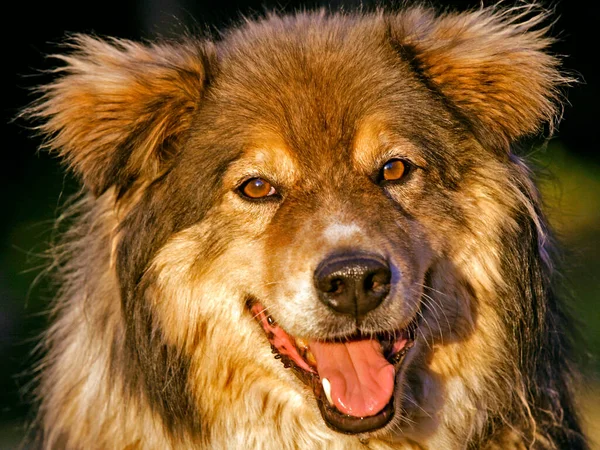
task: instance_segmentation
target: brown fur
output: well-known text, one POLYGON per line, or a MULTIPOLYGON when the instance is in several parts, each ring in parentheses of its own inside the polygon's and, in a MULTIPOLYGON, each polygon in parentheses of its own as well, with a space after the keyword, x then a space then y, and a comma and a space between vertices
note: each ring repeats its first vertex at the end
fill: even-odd
POLYGON ((74 212, 77 222, 65 236, 56 266, 62 286, 54 311, 54 323, 45 338, 47 353, 41 365, 39 428, 42 447, 78 449, 255 448, 446 448, 586 448, 572 400, 567 319, 555 295, 550 239, 529 170, 514 152, 516 141, 556 121, 559 87, 569 81, 558 72, 558 61, 546 51, 550 41, 539 27, 547 17, 531 5, 508 10, 491 8, 441 15, 418 6, 396 13, 345 14, 304 13, 249 22, 214 42, 190 38, 174 43, 143 44, 83 36, 75 38, 54 83, 42 88, 42 99, 27 111, 47 138, 46 147, 62 156, 88 190, 74 212), (311 391, 271 356, 269 343, 247 307, 248 298, 259 298, 286 331, 298 337, 329 339, 351 333, 350 325, 315 301, 310 288, 315 267, 326 254, 340 248, 359 248, 386 254, 402 274, 402 293, 379 307, 362 323, 363 333, 400 329, 410 318, 420 316, 417 341, 397 379, 395 417, 385 428, 357 436, 340 434, 325 426, 311 391), (237 194, 241 181, 259 175, 276 185, 281 197, 253 203, 237 194), (415 167, 401 184, 379 185, 373 179, 379 167, 392 157, 408 158, 415 167))

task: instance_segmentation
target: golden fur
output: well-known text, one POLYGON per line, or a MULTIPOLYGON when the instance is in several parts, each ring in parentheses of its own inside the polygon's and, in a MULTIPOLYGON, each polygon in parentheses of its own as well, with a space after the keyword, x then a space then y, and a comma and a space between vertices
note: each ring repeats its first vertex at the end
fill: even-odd
POLYGON ((395 13, 342 14, 308 13, 250 21, 213 42, 189 37, 177 42, 141 44, 123 40, 76 36, 53 83, 41 88, 42 98, 27 111, 47 138, 45 147, 61 156, 82 181, 87 193, 74 209, 75 223, 60 242, 56 268, 61 286, 45 341, 47 353, 40 365, 38 437, 43 448, 87 449, 252 448, 260 449, 323 448, 333 449, 586 448, 571 397, 569 347, 563 310, 554 294, 550 239, 528 167, 514 152, 516 141, 556 121, 559 87, 568 81, 558 72, 558 61, 549 54, 543 12, 529 4, 511 9, 486 8, 469 12, 439 14, 419 6, 395 13), (312 392, 274 358, 268 341, 248 308, 248 298, 260 298, 282 327, 293 335, 328 340, 344 326, 335 315, 315 303, 309 287, 318 259, 340 247, 366 248, 389 254, 403 275, 403 297, 380 307, 385 313, 364 323, 364 333, 402 328, 406 316, 421 317, 417 338, 396 381, 397 412, 389 425, 366 434, 348 435, 331 430, 320 415, 312 392), (382 188, 368 180, 372 171, 393 157, 408 157, 416 167, 405 183, 382 188), (240 182, 249 175, 266 178, 282 189, 280 202, 249 202, 238 194, 240 182))

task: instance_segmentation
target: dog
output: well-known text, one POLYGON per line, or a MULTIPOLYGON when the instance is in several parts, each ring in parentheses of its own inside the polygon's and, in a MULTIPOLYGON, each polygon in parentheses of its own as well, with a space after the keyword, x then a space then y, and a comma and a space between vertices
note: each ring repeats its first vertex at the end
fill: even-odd
POLYGON ((175 41, 136 42, 77 35, 60 55, 54 81, 40 88, 40 97, 25 113, 45 138, 43 147, 59 156, 82 182, 84 193, 67 214, 74 222, 57 246, 54 266, 60 285, 39 368, 37 438, 42 448, 87 449, 587 449, 573 397, 572 341, 566 305, 557 297, 555 251, 531 171, 517 150, 525 138, 553 129, 560 111, 561 89, 570 82, 548 49, 547 12, 532 4, 441 13, 418 5, 397 11, 349 12, 303 12, 252 19, 214 39, 187 36, 175 41))

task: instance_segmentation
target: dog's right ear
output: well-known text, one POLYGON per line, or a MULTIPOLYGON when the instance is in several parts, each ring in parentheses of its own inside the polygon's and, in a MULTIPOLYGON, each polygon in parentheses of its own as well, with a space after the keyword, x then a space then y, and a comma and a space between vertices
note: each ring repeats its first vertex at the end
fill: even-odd
POLYGON ((208 42, 193 40, 171 44, 144 45, 124 40, 104 40, 88 36, 76 36, 70 46, 71 50, 68 54, 55 56, 66 64, 57 70, 58 77, 53 83, 41 87, 42 97, 23 114, 28 117, 42 120, 38 128, 46 138, 45 147, 59 154, 95 195, 100 195, 111 186, 122 192, 138 180, 151 181, 161 174, 167 161, 176 153, 202 97, 209 78, 209 69, 216 59, 213 46, 208 42))

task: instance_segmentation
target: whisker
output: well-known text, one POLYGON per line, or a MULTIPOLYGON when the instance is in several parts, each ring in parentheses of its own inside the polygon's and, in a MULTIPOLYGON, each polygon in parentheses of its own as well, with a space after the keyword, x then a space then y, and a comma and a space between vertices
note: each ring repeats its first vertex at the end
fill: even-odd
POLYGON ((434 306, 432 309, 432 306, 428 300, 429 299, 424 299, 424 307, 427 307, 432 313, 433 317, 437 324, 438 331, 439 337, 440 335, 441 344, 444 345, 443 331, 442 330, 441 325, 438 319, 438 315, 436 310, 434 306))
MULTIPOLYGON (((433 335, 432 329, 428 321, 424 316, 421 311, 416 312, 421 318, 425 324, 429 329, 430 334, 433 335)), ((424 333, 420 330, 420 326, 418 329, 417 327, 417 332, 420 332, 422 337, 426 344, 430 350, 433 348, 429 343, 426 338, 424 333)))
POLYGON ((448 294, 431 287, 431 286, 426 285, 421 283, 416 283, 420 286, 431 291, 441 295, 444 296, 448 296, 448 294))
POLYGON ((420 410, 429 418, 430 418, 433 416, 429 413, 419 404, 411 397, 403 393, 402 395, 402 399, 407 401, 409 402, 420 410))
POLYGON ((445 311, 445 309, 441 303, 437 301, 432 297, 424 293, 421 294, 424 296, 425 304, 434 315, 434 316, 438 322, 438 326, 440 326, 440 334, 442 334, 441 327, 437 318, 438 314, 438 310, 443 315, 447 326, 448 326, 448 331, 452 332, 452 327, 445 311))

